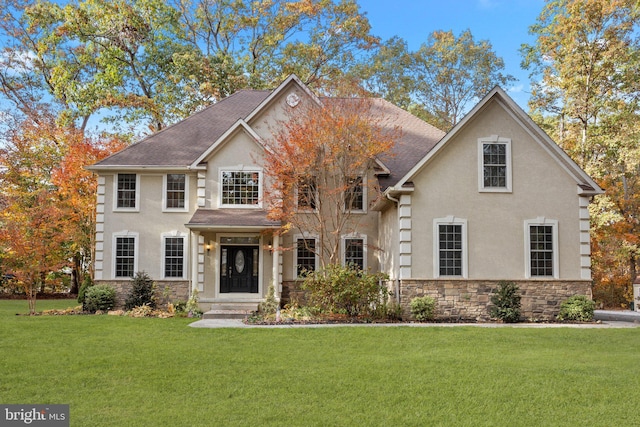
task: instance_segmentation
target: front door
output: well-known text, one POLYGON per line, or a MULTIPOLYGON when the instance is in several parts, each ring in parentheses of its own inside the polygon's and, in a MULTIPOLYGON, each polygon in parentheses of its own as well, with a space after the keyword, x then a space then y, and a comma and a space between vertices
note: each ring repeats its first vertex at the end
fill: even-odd
POLYGON ((220 293, 258 293, 258 276, 259 254, 259 246, 234 246, 226 245, 221 247, 220 272, 220 293))

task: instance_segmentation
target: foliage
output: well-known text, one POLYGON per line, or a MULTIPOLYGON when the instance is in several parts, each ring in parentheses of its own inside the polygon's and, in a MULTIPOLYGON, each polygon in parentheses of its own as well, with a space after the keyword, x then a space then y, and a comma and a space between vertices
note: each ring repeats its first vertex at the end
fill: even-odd
POLYGON ((84 279, 82 284, 78 292, 78 294, 77 301, 82 304, 84 301, 85 296, 88 289, 94 285, 92 278, 88 275, 84 277, 84 279))
POLYGON ((425 296, 413 298, 410 302, 410 309, 411 313, 416 320, 421 321, 429 321, 434 319, 436 312, 437 307, 437 303, 436 299, 430 296, 426 295, 425 296))
POLYGON ((340 263, 341 236, 355 232, 360 222, 365 220, 363 215, 345 207, 351 202, 350 196, 360 190, 373 201, 377 190, 374 184, 373 170, 376 157, 389 151, 399 135, 399 130, 390 117, 384 117, 380 112, 379 102, 370 99, 356 98, 325 100, 321 106, 305 96, 296 108, 291 110, 279 125, 272 140, 266 142, 268 149, 265 154, 265 171, 271 183, 265 190, 269 217, 282 222, 300 233, 316 236, 317 242, 314 248, 307 248, 318 256, 320 265, 340 263))
POLYGON ((432 124, 444 130, 449 130, 458 122, 476 100, 481 98, 497 84, 505 85, 516 79, 512 76, 500 73, 504 66, 503 60, 495 54, 488 40, 475 41, 470 31, 466 30, 456 38, 452 31, 434 31, 415 54, 415 63, 416 95, 422 101, 421 105, 432 119, 432 124))
POLYGON ((153 309, 156 307, 155 283, 146 272, 137 272, 134 277, 131 285, 131 290, 125 301, 125 309, 130 310, 134 308, 146 305, 153 309))
POLYGON ((547 131, 575 161, 593 176, 606 193, 597 197, 590 207, 594 290, 594 296, 607 305, 618 307, 626 302, 624 294, 638 274, 638 257, 640 253, 640 223, 636 220, 640 214, 640 147, 637 142, 640 134, 640 119, 637 114, 640 98, 640 87, 637 77, 637 70, 640 65, 640 41, 637 37, 640 13, 636 0, 554 0, 546 4, 537 21, 529 30, 537 38, 533 45, 523 45, 521 50, 524 56, 523 66, 527 67, 538 80, 532 84, 531 109, 548 124, 547 131))
POLYGON ((594 314, 595 302, 583 295, 575 295, 562 302, 557 319, 563 321, 579 321, 588 322, 593 320, 594 314))
POLYGON ((279 303, 275 297, 275 287, 272 281, 269 285, 266 298, 258 304, 258 311, 262 314, 275 314, 279 307, 279 303))
POLYGON ((199 306, 199 292, 197 288, 192 288, 190 297, 187 302, 184 310, 188 313, 188 317, 199 317, 203 314, 199 306))
POLYGON ((520 321, 521 296, 520 296, 518 286, 513 282, 500 281, 497 289, 491 297, 491 302, 493 306, 490 311, 491 318, 499 319, 507 323, 514 323, 520 321))
POLYGON ((93 286, 86 290, 83 306, 83 310, 87 312, 94 313, 99 310, 104 311, 111 310, 115 304, 116 293, 114 288, 105 284, 93 286))
POLYGON ((268 88, 294 72, 309 84, 319 86, 328 80, 337 79, 359 59, 361 54, 375 47, 379 40, 370 35, 370 24, 354 0, 293 2, 281 0, 257 2, 245 0, 230 1, 178 0, 167 2, 160 0, 84 0, 76 2, 2 0, 0 28, 8 53, 0 58, 0 85, 6 96, 23 110, 32 109, 32 102, 50 98, 59 109, 60 119, 84 129, 90 117, 100 115, 113 124, 147 125, 153 132, 245 87, 268 88))
POLYGON ((378 308, 387 304, 388 296, 388 290, 379 282, 386 279, 384 275, 367 273, 347 266, 331 264, 320 270, 311 272, 305 277, 302 288, 308 292, 308 304, 326 313, 345 314, 353 317, 375 315, 378 308))

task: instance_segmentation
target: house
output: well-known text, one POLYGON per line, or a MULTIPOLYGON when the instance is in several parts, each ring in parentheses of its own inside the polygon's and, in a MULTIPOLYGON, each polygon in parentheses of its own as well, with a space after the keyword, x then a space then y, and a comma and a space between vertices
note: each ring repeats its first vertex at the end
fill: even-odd
MULTIPOLYGON (((388 114, 403 131, 390 154, 377 159, 380 171, 368 178, 378 180, 379 194, 360 194, 361 228, 342 237, 342 260, 356 263, 368 270, 387 272, 394 295, 407 313, 409 302, 414 296, 433 295, 438 299, 441 316, 486 319, 490 296, 502 279, 517 282, 522 294, 523 314, 530 318, 548 319, 556 315, 561 301, 574 294, 591 295, 590 247, 588 203, 602 189, 529 118, 502 89, 495 87, 448 134, 441 131, 383 100, 373 100, 381 114, 388 114)), ((266 178, 261 158, 265 140, 286 114, 302 103, 332 102, 316 95, 293 75, 273 91, 243 90, 89 167, 98 175, 95 281, 115 285, 121 302, 134 272, 145 271, 176 299, 187 299, 190 289, 198 289, 201 309, 253 308, 264 299, 269 284, 274 282, 277 295, 288 301, 300 292, 296 279, 301 267, 317 268, 317 257, 297 242, 311 238, 303 233, 276 233, 282 224, 269 219, 263 200, 266 178)))

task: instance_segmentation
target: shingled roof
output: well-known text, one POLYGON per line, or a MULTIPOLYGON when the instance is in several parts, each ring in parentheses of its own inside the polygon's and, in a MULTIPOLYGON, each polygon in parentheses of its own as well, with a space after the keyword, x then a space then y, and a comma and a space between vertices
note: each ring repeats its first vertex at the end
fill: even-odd
MULTIPOLYGON (((166 128, 95 164, 91 169, 127 167, 188 167, 240 119, 245 119, 268 98, 274 91, 258 90, 242 90, 196 113, 184 120, 166 128)), ((384 99, 371 99, 371 109, 373 114, 384 119, 376 121, 390 128, 399 127, 402 133, 391 151, 380 158, 390 173, 379 176, 380 185, 383 190, 388 187, 394 185, 424 157, 437 143, 446 134, 384 99)), ((349 102, 349 99, 324 97, 321 102, 349 102)))
POLYGON ((186 167, 190 165, 204 152, 239 119, 244 119, 269 96, 272 91, 252 90, 242 90, 194 114, 186 119, 160 131, 95 164, 92 169, 98 169, 102 167, 136 166, 145 167, 161 166, 168 167, 186 167))

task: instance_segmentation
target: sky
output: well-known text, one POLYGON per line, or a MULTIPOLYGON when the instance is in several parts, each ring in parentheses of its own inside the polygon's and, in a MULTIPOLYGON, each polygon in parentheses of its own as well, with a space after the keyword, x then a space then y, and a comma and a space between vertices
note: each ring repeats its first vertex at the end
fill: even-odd
POLYGON ((528 28, 535 23, 545 4, 545 0, 359 0, 361 11, 366 13, 372 28, 371 33, 385 40, 397 35, 407 42, 410 51, 415 51, 428 40, 429 34, 436 30, 452 31, 457 38, 465 30, 469 29, 475 41, 488 40, 491 44, 495 53, 504 60, 505 66, 504 73, 513 75, 517 80, 508 87, 504 88, 515 101, 526 111, 530 85, 529 72, 520 68, 521 56, 518 50, 523 43, 533 44, 536 39, 528 34, 528 28))

